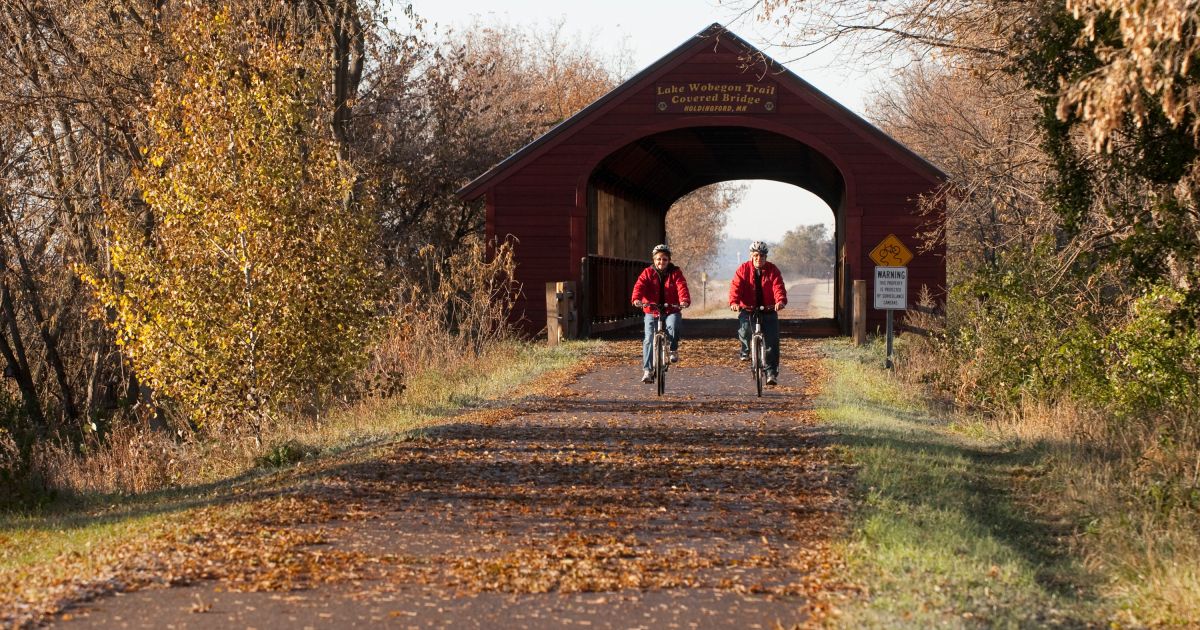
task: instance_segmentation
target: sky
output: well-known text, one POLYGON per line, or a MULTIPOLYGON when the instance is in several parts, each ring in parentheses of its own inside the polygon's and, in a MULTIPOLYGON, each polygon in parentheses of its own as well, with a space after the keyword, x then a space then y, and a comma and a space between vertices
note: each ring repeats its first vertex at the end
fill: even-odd
MULTIPOLYGON (((771 29, 756 22, 751 15, 739 17, 735 10, 714 0, 612 0, 566 4, 544 0, 410 0, 416 14, 439 26, 460 27, 468 25, 475 20, 533 26, 547 26, 561 19, 568 33, 574 33, 600 51, 628 50, 632 56, 631 74, 640 71, 713 23, 720 22, 843 105, 861 115, 871 90, 880 79, 829 50, 789 62, 797 53, 770 47, 771 29)), ((776 182, 753 180, 741 204, 730 211, 726 232, 729 237, 774 240, 795 226, 818 223, 833 225, 833 214, 826 204, 803 189, 776 182)))

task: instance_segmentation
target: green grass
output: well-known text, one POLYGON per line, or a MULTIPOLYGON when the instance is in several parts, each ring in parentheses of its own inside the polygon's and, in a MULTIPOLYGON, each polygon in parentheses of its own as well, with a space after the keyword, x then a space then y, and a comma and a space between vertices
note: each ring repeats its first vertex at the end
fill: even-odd
MULTIPOLYGON (((213 444, 197 451, 213 460, 197 464, 198 474, 191 485, 138 495, 95 495, 64 498, 27 513, 0 513, 0 572, 27 571, 56 572, 55 559, 70 553, 85 557, 97 550, 144 536, 176 522, 185 522, 189 510, 220 502, 241 493, 290 482, 290 461, 255 463, 255 458, 222 458, 223 444, 213 444)), ((459 366, 447 373, 426 372, 413 378, 403 398, 366 403, 335 413, 322 421, 282 430, 264 445, 264 455, 268 456, 281 445, 309 454, 301 465, 319 465, 322 458, 370 458, 374 447, 414 435, 464 409, 499 399, 547 372, 572 366, 594 350, 594 343, 568 343, 551 348, 538 344, 513 343, 478 361, 459 366)))
POLYGON ((857 489, 861 503, 843 548, 854 580, 866 587, 866 595, 844 609, 839 623, 847 627, 1037 627, 1047 625, 1081 626, 1100 622, 1103 616, 1086 585, 1085 572, 1055 543, 1056 529, 1040 519, 1036 509, 1021 497, 1020 480, 1035 474, 1044 463, 1041 451, 996 438, 984 423, 947 417, 928 408, 919 392, 908 388, 881 367, 881 349, 873 345, 859 350, 843 339, 826 344, 832 375, 818 406, 843 456, 857 468, 857 489))

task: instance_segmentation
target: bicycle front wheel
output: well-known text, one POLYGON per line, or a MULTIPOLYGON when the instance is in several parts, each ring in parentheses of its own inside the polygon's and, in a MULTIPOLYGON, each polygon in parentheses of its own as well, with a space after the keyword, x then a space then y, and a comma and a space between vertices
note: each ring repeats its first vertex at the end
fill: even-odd
POLYGON ((665 335, 658 335, 656 338, 654 359, 656 371, 657 389, 657 393, 660 397, 665 391, 665 383, 669 358, 667 354, 667 343, 665 335))
POLYGON ((763 339, 760 337, 755 337, 752 341, 752 370, 757 396, 761 398, 763 385, 765 368, 764 361, 765 356, 763 339))

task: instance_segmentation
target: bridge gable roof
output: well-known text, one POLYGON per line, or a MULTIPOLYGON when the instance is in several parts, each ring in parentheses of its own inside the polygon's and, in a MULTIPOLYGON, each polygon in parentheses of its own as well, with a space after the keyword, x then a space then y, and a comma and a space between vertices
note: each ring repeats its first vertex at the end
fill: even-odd
POLYGON ((714 23, 635 75, 517 151, 460 189, 457 194, 467 200, 477 199, 490 189, 555 147, 567 141, 576 132, 622 103, 631 96, 668 76, 672 70, 692 57, 703 52, 705 47, 720 48, 735 52, 747 60, 747 65, 769 69, 772 77, 794 94, 806 99, 819 110, 858 131, 874 146, 911 170, 932 182, 943 182, 947 177, 941 170, 872 124, 819 90, 720 24, 714 23))

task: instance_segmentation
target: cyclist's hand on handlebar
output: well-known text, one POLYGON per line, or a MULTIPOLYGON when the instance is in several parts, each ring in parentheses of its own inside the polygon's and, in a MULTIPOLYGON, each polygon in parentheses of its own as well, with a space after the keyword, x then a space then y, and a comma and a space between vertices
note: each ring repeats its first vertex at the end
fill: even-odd
POLYGON ((732 303, 729 305, 731 311, 736 311, 740 310, 740 306, 738 304, 732 303))
POLYGON ((633 306, 634 306, 638 308, 643 308, 644 304, 640 300, 636 300, 632 302, 633 306))
POLYGON ((785 303, 780 302, 775 304, 774 309, 776 311, 780 311, 784 310, 785 306, 785 303))
POLYGON ((681 309, 684 309, 689 307, 690 306, 690 302, 684 302, 679 305, 681 309))

